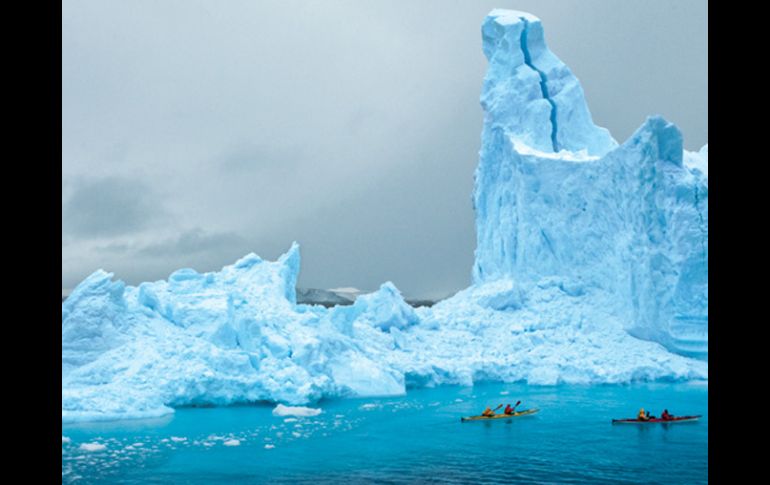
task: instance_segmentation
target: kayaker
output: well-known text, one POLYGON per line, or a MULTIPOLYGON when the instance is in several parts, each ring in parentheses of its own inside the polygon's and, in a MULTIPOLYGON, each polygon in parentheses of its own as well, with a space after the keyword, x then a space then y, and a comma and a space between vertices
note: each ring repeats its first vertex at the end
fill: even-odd
POLYGON ((641 407, 637 417, 637 419, 640 421, 645 421, 649 420, 648 413, 645 413, 645 410, 642 408, 641 407))
MULTIPOLYGON (((484 416, 493 416, 496 414, 495 413, 488 405, 487 407, 481 415, 484 416)), ((497 410, 504 406, 501 404, 495 408, 497 410)))
POLYGON ((506 415, 514 415, 516 407, 518 407, 521 402, 519 399, 513 407, 511 407, 508 403, 504 411, 505 416, 506 415))
POLYGON ((664 409, 663 413, 661 415, 661 419, 664 420, 670 420, 673 416, 670 414, 669 413, 667 409, 664 409))

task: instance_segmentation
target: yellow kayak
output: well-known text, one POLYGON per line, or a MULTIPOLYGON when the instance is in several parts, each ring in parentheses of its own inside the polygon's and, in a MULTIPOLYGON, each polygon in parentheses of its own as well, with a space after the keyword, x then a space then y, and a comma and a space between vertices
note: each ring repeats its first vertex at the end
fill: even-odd
POLYGON ((504 419, 535 414, 540 410, 538 408, 531 409, 515 412, 512 414, 496 414, 492 416, 484 416, 482 415, 466 417, 462 417, 461 422, 472 421, 504 419))

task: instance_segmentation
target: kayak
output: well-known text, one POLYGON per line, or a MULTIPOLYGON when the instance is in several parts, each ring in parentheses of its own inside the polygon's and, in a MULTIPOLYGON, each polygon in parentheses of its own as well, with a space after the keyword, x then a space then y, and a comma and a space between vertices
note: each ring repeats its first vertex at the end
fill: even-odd
POLYGON ((476 416, 464 417, 461 418, 461 422, 472 421, 488 420, 505 419, 522 416, 535 414, 540 410, 535 408, 533 409, 525 410, 511 414, 496 414, 492 416, 486 416, 480 415, 476 416))
POLYGON ((658 423, 685 422, 697 421, 702 415, 693 415, 691 416, 679 416, 670 418, 666 420, 659 418, 655 418, 645 421, 634 418, 622 419, 613 419, 612 422, 614 424, 635 424, 658 423))

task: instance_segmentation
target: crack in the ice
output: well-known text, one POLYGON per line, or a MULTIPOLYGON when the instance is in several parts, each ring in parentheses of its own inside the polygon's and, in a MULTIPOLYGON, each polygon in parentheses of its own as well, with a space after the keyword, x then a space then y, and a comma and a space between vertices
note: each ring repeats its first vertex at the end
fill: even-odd
POLYGON ((547 77, 545 73, 533 65, 527 43, 527 38, 529 27, 529 23, 527 19, 523 17, 519 17, 524 23, 524 29, 521 36, 521 48, 523 52, 526 64, 540 75, 540 86, 543 97, 551 106, 550 120, 552 129, 551 134, 552 145, 554 153, 558 152, 557 131, 557 107, 554 101, 550 98, 547 87, 547 77))
POLYGON ((699 220, 699 227, 701 235, 701 244, 702 252, 704 260, 707 260, 706 242, 708 237, 708 230, 703 228, 705 224, 700 204, 700 197, 698 187, 699 186, 695 185, 694 190, 694 197, 695 207, 698 214, 699 220))

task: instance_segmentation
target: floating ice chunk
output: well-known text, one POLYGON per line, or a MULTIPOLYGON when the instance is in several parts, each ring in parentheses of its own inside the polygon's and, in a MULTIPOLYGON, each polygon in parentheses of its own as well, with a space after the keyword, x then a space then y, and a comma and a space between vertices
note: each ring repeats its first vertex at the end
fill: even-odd
POLYGON ((93 452, 102 451, 107 449, 106 445, 99 443, 84 443, 80 445, 79 449, 84 451, 93 452))
POLYGON ((241 442, 239 439, 229 439, 225 441, 224 440, 223 445, 226 446, 232 447, 235 446, 240 446, 241 442))
POLYGON ((275 448, 275 445, 271 444, 268 444, 264 445, 264 448, 267 449, 271 449, 275 448))
POLYGON ((286 406, 282 404, 279 404, 273 409, 272 414, 275 416, 297 416, 302 417, 315 416, 321 414, 322 410, 320 409, 298 406, 286 406))
POLYGON ((69 443, 71 442, 71 439, 69 437, 63 436, 62 437, 62 444, 69 443))
POLYGON ((187 441, 187 437, 182 437, 172 436, 170 439, 175 442, 182 442, 187 441))

